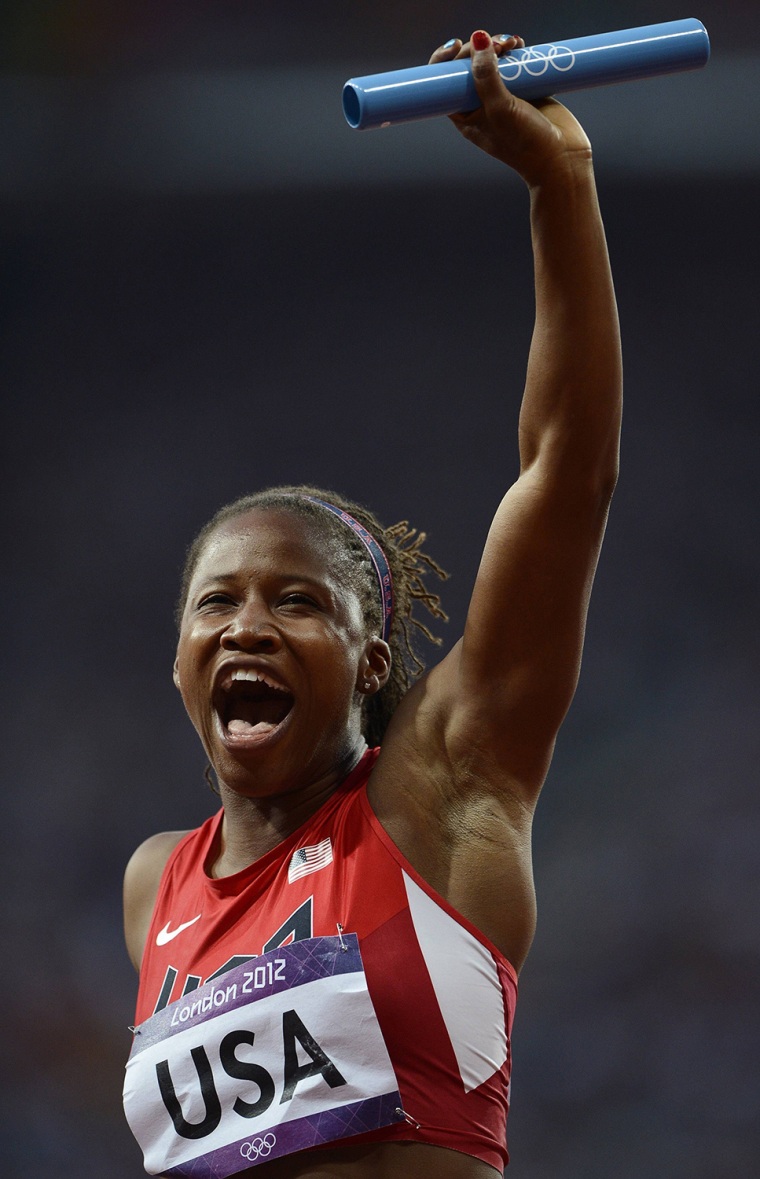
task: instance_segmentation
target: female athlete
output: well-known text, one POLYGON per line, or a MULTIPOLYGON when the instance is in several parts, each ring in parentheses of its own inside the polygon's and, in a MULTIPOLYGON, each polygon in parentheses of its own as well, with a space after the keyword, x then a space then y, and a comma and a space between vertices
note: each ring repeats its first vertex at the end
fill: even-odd
MULTIPOLYGON (((204 529, 190 551, 181 604, 175 681, 215 774, 223 808, 197 831, 163 833, 142 844, 128 866, 125 887, 126 937, 140 980, 136 1027, 125 1089, 126 1112, 152 1174, 223 1176, 260 1170, 267 1179, 484 1179, 504 1172, 515 984, 534 935, 535 907, 531 865, 531 818, 578 675, 589 594, 617 473, 621 398, 621 367, 617 315, 587 138, 573 116, 554 100, 528 104, 509 95, 497 71, 497 55, 524 43, 479 32, 436 50, 432 62, 470 55, 482 107, 452 120, 468 140, 517 171, 530 189, 537 316, 519 425, 520 475, 497 509, 476 579, 463 636, 449 654, 422 676, 412 660, 413 605, 441 611, 427 583, 439 571, 406 526, 384 529, 369 512, 319 488, 272 489, 228 506, 204 529)), ((480 381, 488 355, 473 360, 474 380, 480 381)))

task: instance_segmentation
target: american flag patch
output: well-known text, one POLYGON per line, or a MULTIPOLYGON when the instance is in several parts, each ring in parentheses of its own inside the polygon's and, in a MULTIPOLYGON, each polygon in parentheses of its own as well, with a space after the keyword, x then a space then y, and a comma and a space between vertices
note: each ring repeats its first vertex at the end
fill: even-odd
POLYGON ((333 862, 332 846, 330 836, 317 844, 299 848, 293 853, 288 870, 288 882, 292 883, 298 879, 321 869, 333 862))

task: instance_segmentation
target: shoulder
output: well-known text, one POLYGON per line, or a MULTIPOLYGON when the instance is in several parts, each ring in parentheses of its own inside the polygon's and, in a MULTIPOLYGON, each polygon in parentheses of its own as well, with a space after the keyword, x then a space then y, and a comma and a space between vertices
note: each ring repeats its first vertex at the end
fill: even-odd
POLYGON ((149 885, 151 880, 155 881, 156 889, 166 863, 172 851, 189 832, 187 830, 163 832, 153 835, 140 844, 128 861, 125 873, 125 887, 137 892, 149 885))
POLYGON ((124 878, 124 919, 125 937, 128 951, 135 968, 139 970, 144 946, 162 874, 170 856, 181 840, 187 835, 188 831, 171 831, 156 834, 144 841, 135 851, 128 862, 124 878))

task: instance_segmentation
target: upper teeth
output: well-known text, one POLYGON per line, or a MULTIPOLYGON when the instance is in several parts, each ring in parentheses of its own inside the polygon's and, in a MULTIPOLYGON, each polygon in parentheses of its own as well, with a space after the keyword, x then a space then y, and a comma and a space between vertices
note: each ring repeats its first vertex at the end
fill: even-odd
POLYGON ((233 670, 231 677, 231 681, 245 681, 265 683, 275 690, 284 691, 288 691, 283 686, 277 683, 262 673, 249 669, 243 669, 239 668, 233 670))

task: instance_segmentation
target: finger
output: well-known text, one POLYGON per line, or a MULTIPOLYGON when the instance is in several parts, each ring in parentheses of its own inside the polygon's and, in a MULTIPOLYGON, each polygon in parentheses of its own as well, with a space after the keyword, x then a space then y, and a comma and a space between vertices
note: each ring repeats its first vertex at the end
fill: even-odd
POLYGON ((491 36, 482 29, 473 33, 470 42, 472 50, 472 74, 476 89, 481 102, 485 106, 490 101, 495 101, 507 92, 498 71, 497 56, 491 36))
POLYGON ((503 34, 493 39, 493 46, 496 53, 500 56, 504 53, 516 48, 524 48, 525 44, 524 39, 518 35, 503 34))
MULTIPOLYGON (((452 38, 434 51, 429 60, 429 64, 434 64, 452 59, 456 60, 471 56, 472 48, 470 42, 464 43, 458 38, 452 38)), ((493 47, 498 56, 515 48, 525 48, 525 41, 520 35, 503 34, 493 39, 493 47)))
POLYGON ((429 60, 429 64, 435 64, 455 58, 462 46, 462 41, 458 38, 453 38, 436 49, 429 60))

